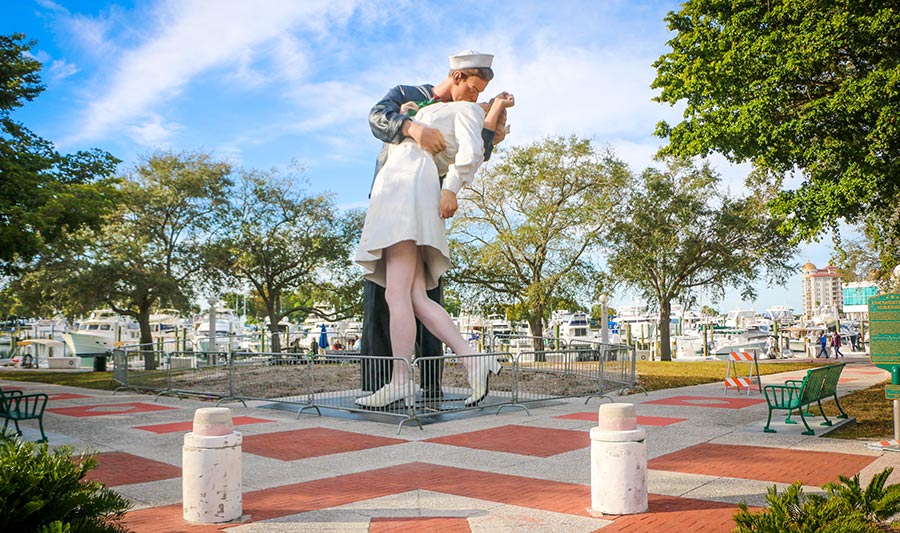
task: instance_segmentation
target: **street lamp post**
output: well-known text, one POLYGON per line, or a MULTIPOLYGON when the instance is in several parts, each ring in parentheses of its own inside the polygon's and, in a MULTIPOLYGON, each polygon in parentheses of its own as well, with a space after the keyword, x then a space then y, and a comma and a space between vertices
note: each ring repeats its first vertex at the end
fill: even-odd
POLYGON ((608 297, 606 294, 602 294, 599 298, 601 306, 601 342, 605 344, 609 342, 609 333, 608 322, 607 307, 608 297))
POLYGON ((209 364, 213 365, 217 363, 215 353, 217 348, 216 343, 216 305, 218 301, 218 297, 214 296, 208 297, 209 311, 208 318, 209 322, 208 326, 209 328, 207 350, 209 364))

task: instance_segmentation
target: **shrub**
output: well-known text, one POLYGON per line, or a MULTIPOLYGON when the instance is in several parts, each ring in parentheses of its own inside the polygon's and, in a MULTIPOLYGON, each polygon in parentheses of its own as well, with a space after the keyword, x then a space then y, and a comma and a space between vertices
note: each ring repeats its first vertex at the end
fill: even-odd
POLYGON ((739 533, 762 532, 804 532, 841 533, 845 532, 876 533, 893 530, 881 523, 900 511, 900 485, 883 486, 893 469, 889 467, 875 476, 864 491, 861 487, 858 474, 851 478, 839 476, 840 483, 829 483, 823 487, 827 492, 825 496, 816 494, 804 495, 799 481, 792 484, 779 494, 775 486, 769 487, 767 496, 768 508, 757 512, 751 512, 745 502, 739 505, 739 510, 734 517, 737 526, 734 531, 739 533))
POLYGON ((0 531, 38 531, 48 533, 107 532, 127 532, 121 520, 131 504, 127 499, 96 481, 84 481, 85 474, 96 467, 96 458, 88 453, 73 459, 71 447, 61 447, 51 451, 46 443, 34 443, 4 437, 0 439, 0 506, 4 511, 0 516, 0 531))

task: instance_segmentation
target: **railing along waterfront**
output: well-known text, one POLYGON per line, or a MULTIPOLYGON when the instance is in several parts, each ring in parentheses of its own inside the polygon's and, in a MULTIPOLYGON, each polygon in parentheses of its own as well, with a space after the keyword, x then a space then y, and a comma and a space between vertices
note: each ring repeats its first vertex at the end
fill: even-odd
POLYGON ((113 378, 124 388, 155 392, 159 395, 196 395, 223 402, 256 400, 295 406, 298 415, 311 409, 321 415, 323 409, 363 413, 398 420, 398 433, 405 423, 414 422, 421 427, 423 419, 476 409, 495 409, 497 414, 508 407, 528 411, 529 406, 563 398, 584 397, 586 404, 592 397, 605 397, 614 392, 632 390, 636 385, 634 350, 628 346, 594 343, 575 347, 571 342, 564 349, 491 353, 466 356, 449 355, 417 358, 413 363, 398 357, 366 356, 344 351, 320 355, 284 353, 230 352, 165 352, 120 348, 113 351, 113 378), (487 393, 482 399, 474 398, 467 368, 485 365, 492 357, 500 362, 501 372, 489 376, 487 393), (357 403, 390 381, 392 387, 382 399, 389 403, 364 406, 357 403), (158 362, 154 369, 147 370, 148 357, 158 362))

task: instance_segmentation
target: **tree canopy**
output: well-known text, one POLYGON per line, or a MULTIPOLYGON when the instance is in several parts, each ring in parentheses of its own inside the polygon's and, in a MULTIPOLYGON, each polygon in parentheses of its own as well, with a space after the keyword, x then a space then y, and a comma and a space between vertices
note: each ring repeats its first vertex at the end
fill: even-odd
POLYGON ((768 204, 777 213, 786 214, 785 223, 796 240, 813 238, 840 220, 863 224, 878 247, 892 249, 883 262, 888 271, 897 261, 900 241, 900 118, 900 10, 894 0, 786 0, 760 1, 689 0, 665 19, 674 36, 668 43, 672 50, 656 60, 657 77, 651 86, 662 90, 656 100, 685 106, 683 121, 673 125, 661 122, 655 132, 669 141, 663 153, 693 156, 719 152, 733 162, 751 161, 755 170, 753 184, 780 191, 768 204))
POLYGON ((295 313, 314 314, 330 320, 345 318, 361 310, 362 278, 350 262, 351 252, 358 241, 363 218, 358 211, 339 212, 331 196, 324 194, 307 194, 293 180, 272 172, 250 172, 243 176, 238 193, 233 197, 228 216, 222 220, 225 231, 222 236, 208 247, 205 255, 210 265, 234 285, 247 285, 260 300, 272 334, 272 349, 277 352, 281 349, 277 328, 280 320, 295 313), (328 315, 315 304, 324 303, 334 307, 336 314, 328 315))
POLYGON ((11 274, 20 271, 52 245, 82 228, 98 228, 105 215, 114 209, 116 202, 113 174, 120 160, 103 151, 95 149, 64 155, 57 152, 52 143, 34 134, 22 124, 12 119, 12 111, 37 97, 44 89, 39 76, 41 64, 27 53, 35 44, 26 40, 23 34, 0 35, 0 274, 11 274))
POLYGON ((596 149, 589 140, 573 136, 549 138, 524 146, 500 151, 476 178, 475 183, 461 194, 460 210, 453 222, 451 231, 454 265, 447 277, 459 287, 465 286, 497 295, 525 313, 533 335, 542 336, 542 320, 548 318, 553 300, 581 295, 584 302, 598 295, 603 287, 603 279, 594 254, 615 214, 618 197, 627 179, 628 168, 609 152, 596 149))
POLYGON ((764 268, 774 282, 783 282, 795 266, 791 261, 795 248, 777 232, 780 220, 768 215, 761 200, 754 198, 731 198, 719 191, 717 175, 706 164, 698 168, 682 160, 670 159, 666 171, 648 168, 627 187, 631 193, 624 197, 624 211, 611 230, 609 240, 611 246, 609 269, 615 280, 637 289, 646 299, 659 303, 660 359, 670 361, 670 321, 671 303, 687 299, 692 289, 702 287, 713 294, 722 294, 727 287, 734 286, 741 288, 745 297, 753 297, 753 283, 764 268))

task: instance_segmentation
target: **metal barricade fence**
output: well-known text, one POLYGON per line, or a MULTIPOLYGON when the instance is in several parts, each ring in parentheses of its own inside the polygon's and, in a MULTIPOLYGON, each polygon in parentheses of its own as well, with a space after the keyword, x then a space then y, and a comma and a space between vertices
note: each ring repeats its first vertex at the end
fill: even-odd
POLYGON ((225 400, 261 400, 298 406, 298 415, 308 409, 332 409, 392 417, 400 420, 398 430, 407 422, 414 421, 421 425, 420 419, 464 410, 495 408, 498 414, 505 407, 528 409, 527 405, 560 398, 604 396, 613 391, 633 388, 636 384, 634 350, 626 346, 595 343, 566 349, 482 354, 421 357, 412 362, 404 358, 338 354, 317 355, 288 353, 233 352, 229 353, 164 352, 118 349, 114 351, 114 379, 124 387, 166 394, 190 394, 225 400), (145 370, 147 358, 156 358, 159 364, 154 370, 145 370), (487 372, 488 367, 499 373, 487 372), (487 387, 481 385, 486 377, 487 387))
POLYGON ((112 349, 113 375, 113 380, 121 385, 121 387, 128 388, 128 379, 127 352, 121 348, 112 349))

